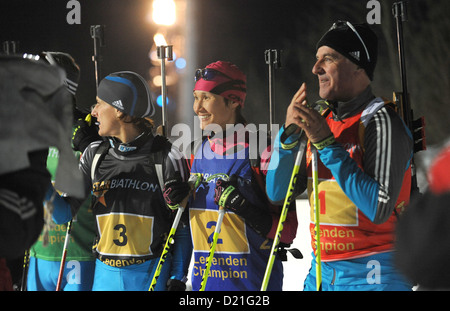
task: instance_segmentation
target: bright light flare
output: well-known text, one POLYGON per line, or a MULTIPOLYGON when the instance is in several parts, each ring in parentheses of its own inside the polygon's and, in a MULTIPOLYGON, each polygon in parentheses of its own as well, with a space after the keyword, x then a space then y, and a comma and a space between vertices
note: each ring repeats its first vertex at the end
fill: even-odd
POLYGON ((153 38, 156 45, 157 46, 167 46, 167 43, 163 34, 159 33, 158 33, 156 34, 155 34, 153 38))
POLYGON ((153 21, 157 24, 162 25, 169 26, 173 25, 176 21, 176 6, 174 1, 172 0, 153 0, 153 10, 152 15, 153 21))

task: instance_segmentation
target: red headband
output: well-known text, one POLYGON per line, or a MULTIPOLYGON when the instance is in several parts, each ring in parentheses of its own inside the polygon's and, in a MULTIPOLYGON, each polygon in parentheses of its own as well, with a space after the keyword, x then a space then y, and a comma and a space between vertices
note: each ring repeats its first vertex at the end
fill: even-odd
POLYGON ((212 80, 199 79, 195 85, 194 90, 205 91, 213 93, 224 97, 233 101, 239 102, 240 106, 243 107, 246 95, 246 76, 237 66, 229 62, 218 61, 205 67, 208 69, 213 69, 224 74, 226 76, 218 75, 212 80))

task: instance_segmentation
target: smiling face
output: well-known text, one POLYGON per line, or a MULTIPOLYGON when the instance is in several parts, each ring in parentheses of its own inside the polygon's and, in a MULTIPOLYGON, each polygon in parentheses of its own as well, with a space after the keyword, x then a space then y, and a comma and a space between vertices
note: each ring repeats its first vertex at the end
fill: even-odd
POLYGON ((194 98, 193 110, 198 116, 200 120, 200 127, 203 131, 207 125, 211 124, 215 124, 219 125, 224 130, 227 124, 235 124, 236 118, 236 109, 239 104, 236 102, 230 102, 226 105, 224 97, 208 92, 195 90, 193 94, 194 98))
POLYGON ((319 94, 321 98, 328 100, 347 101, 357 96, 360 91, 359 86, 357 82, 363 73, 363 69, 359 67, 341 54, 327 46, 321 46, 318 50, 316 56, 317 60, 312 70, 313 73, 318 76, 319 84, 319 94))

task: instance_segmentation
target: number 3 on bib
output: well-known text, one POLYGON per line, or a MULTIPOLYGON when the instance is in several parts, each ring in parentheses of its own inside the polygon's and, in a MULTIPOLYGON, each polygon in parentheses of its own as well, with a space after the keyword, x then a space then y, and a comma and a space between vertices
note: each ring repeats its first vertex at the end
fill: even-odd
POLYGON ((101 215, 97 216, 97 221, 100 232, 100 238, 97 249, 100 254, 112 256, 116 255, 129 256, 145 256, 152 255, 150 247, 152 240, 153 217, 122 213, 112 213, 107 215, 101 215))

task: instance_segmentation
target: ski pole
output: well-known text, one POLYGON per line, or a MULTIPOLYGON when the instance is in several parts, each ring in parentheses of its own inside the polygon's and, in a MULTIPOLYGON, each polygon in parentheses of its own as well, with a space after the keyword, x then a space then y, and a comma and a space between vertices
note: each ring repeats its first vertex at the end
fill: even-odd
POLYGON ((190 176, 188 183, 191 189, 188 196, 179 204, 175 218, 171 228, 159 261, 152 279, 149 289, 149 291, 154 291, 157 281, 162 269, 162 267, 169 252, 171 247, 174 243, 174 239, 173 238, 176 232, 179 222, 187 204, 187 202, 191 194, 200 184, 202 180, 202 175, 198 173, 190 176))
POLYGON ((98 90, 99 81, 101 78, 101 72, 100 63, 102 60, 99 47, 101 47, 105 46, 104 35, 104 26, 102 25, 91 25, 90 30, 91 38, 93 39, 94 45, 94 55, 92 56, 92 60, 94 63, 95 71, 96 89, 98 90))
POLYGON ((56 291, 60 291, 61 284, 64 271, 66 258, 68 249, 68 244, 72 227, 73 219, 71 219, 67 227, 66 236, 65 238, 63 251, 61 260, 56 289, 56 291))
POLYGON ((27 250, 25 250, 24 259, 23 263, 22 276, 20 288, 20 291, 26 291, 27 287, 27 278, 29 263, 30 256, 30 252, 27 248, 27 250))
MULTIPOLYGON (((266 291, 269 281, 278 247, 281 239, 281 235, 290 205, 295 198, 295 193, 294 193, 298 175, 303 157, 306 149, 307 139, 302 129, 298 140, 300 143, 299 149, 297 153, 286 196, 281 212, 279 221, 274 239, 269 257, 268 263, 266 269, 261 288, 261 291, 266 291)), ((311 105, 313 109, 315 109, 321 113, 324 118, 330 113, 330 109, 326 110, 328 103, 319 101, 311 105)), ((290 124, 285 130, 280 140, 284 140, 295 132, 298 128, 298 126, 294 124, 290 124)))
MULTIPOLYGON (((223 206, 219 206, 218 216, 212 242, 210 247, 210 251, 207 260, 206 264, 206 268, 203 274, 200 289, 200 291, 204 291, 206 287, 206 284, 208 279, 211 266, 215 251, 223 220, 225 213, 225 207, 223 206)), ((227 180, 230 178, 228 177, 223 176, 222 178, 223 180, 227 180)), ((210 179, 215 175, 211 176, 210 176, 208 180, 210 179)))
POLYGON ((210 251, 206 264, 206 268, 202 277, 200 291, 204 291, 206 286, 207 281, 208 279, 211 266, 213 257, 214 257, 215 250, 220 232, 221 227, 223 220, 225 212, 225 208, 221 206, 219 206, 218 219, 216 223, 216 225, 212 243, 210 247, 210 251))
MULTIPOLYGON (((304 136, 302 131, 299 138, 300 144, 296 157, 287 192, 282 209, 275 236, 273 241, 272 246, 262 284, 261 291, 266 291, 268 285, 272 270, 278 248, 281 239, 281 235, 290 205, 295 198, 294 192, 301 163, 306 145, 307 141, 304 136)), ((294 125, 287 127, 286 132, 298 128, 294 125)))
POLYGON ((167 97, 166 76, 165 61, 166 59, 170 61, 173 60, 173 45, 162 45, 157 47, 157 55, 160 60, 161 58, 161 85, 162 107, 162 124, 160 130, 162 136, 167 136, 167 118, 166 103, 167 97))
POLYGON ((321 291, 322 287, 321 259, 320 229, 320 206, 318 186, 318 178, 317 149, 313 146, 311 146, 312 158, 311 162, 312 164, 313 193, 314 205, 314 215, 315 233, 316 247, 315 256, 316 278, 316 287, 317 291, 321 291))

